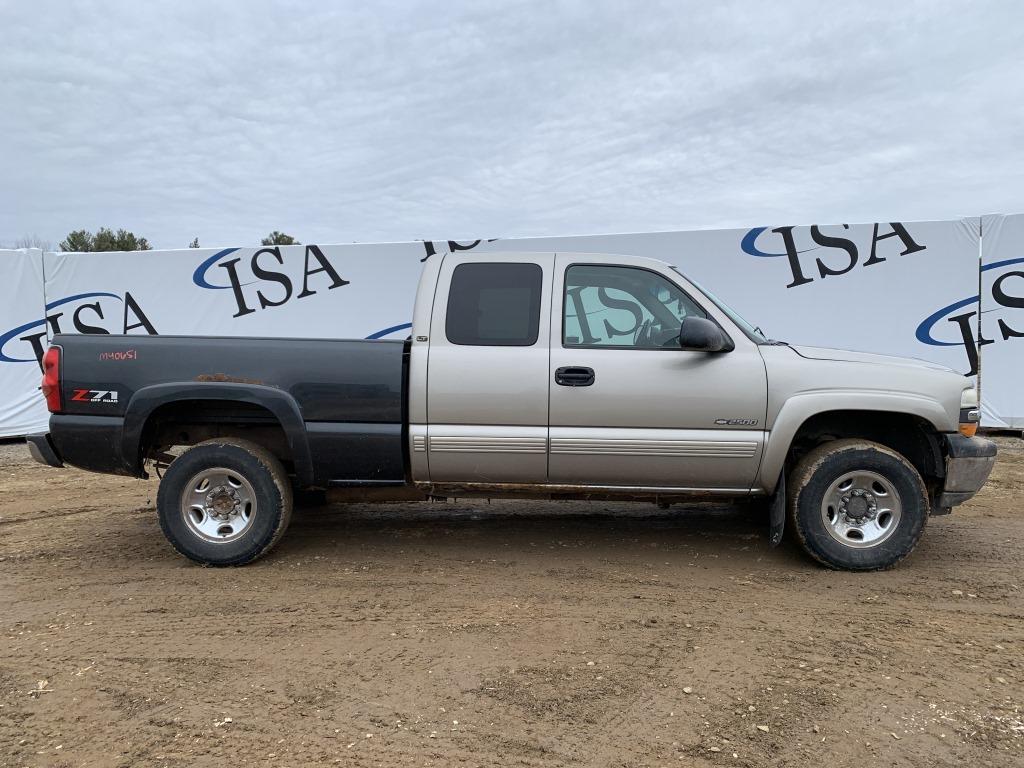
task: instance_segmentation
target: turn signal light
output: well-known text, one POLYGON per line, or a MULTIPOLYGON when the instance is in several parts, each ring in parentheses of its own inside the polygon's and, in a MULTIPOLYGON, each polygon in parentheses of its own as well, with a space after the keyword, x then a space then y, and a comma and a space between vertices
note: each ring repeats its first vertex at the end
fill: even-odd
POLYGON ((60 384, 60 364, 61 348, 57 346, 51 346, 44 355, 43 362, 43 368, 44 372, 41 389, 46 401, 48 410, 52 413, 59 413, 62 409, 62 398, 60 384))
POLYGON ((976 407, 960 408, 959 432, 963 435, 969 437, 975 436, 980 420, 980 410, 976 407))

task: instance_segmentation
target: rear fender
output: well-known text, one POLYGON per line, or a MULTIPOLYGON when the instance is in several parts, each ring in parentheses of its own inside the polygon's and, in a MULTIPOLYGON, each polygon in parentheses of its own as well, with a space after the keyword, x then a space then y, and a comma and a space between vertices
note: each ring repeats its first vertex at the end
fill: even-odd
POLYGON ((314 482, 313 465, 304 421, 297 403, 287 392, 269 386, 243 383, 208 382, 188 382, 153 385, 138 390, 129 401, 124 419, 121 453, 130 473, 137 476, 142 475, 142 457, 141 446, 143 431, 150 416, 158 407, 176 402, 197 400, 239 402, 261 406, 273 414, 285 432, 300 483, 304 486, 312 486, 314 482))

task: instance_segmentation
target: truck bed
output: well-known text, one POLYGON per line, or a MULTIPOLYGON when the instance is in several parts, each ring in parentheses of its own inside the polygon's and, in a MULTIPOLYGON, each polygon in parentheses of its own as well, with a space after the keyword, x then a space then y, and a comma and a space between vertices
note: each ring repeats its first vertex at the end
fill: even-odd
MULTIPOLYGON (((132 454, 148 418, 163 402, 180 401, 184 395, 196 402, 243 393, 253 405, 292 412, 300 422, 293 427, 305 433, 314 483, 321 486, 359 482, 401 482, 405 478, 403 437, 405 345, 403 341, 165 336, 62 335, 54 337, 53 344, 62 347, 62 412, 51 417, 51 433, 62 443, 56 446, 70 463, 99 471, 111 471, 110 466, 96 466, 97 457, 110 454, 108 439, 119 449, 119 473, 139 475, 142 463, 132 454)), ((287 435, 293 445, 300 435, 287 435)))

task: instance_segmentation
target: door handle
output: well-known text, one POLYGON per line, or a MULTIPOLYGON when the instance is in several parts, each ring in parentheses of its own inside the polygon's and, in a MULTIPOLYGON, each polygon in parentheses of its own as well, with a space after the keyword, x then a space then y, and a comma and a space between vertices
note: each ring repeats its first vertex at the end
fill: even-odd
POLYGON ((592 368, 579 366, 569 366, 556 369, 555 376, 555 383, 564 386, 574 387, 591 386, 595 380, 595 373, 592 368))

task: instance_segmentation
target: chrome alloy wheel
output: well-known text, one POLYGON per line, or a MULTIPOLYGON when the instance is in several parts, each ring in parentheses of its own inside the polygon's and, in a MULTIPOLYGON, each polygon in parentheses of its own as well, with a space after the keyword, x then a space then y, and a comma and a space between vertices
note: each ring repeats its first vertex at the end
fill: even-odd
POLYGON ((901 517, 902 507, 898 492, 891 482, 882 475, 868 471, 854 471, 843 474, 830 485, 824 496, 821 506, 821 516, 826 529, 832 538, 849 547, 863 549, 876 546, 887 540, 896 530, 901 517))
POLYGON ((213 543, 225 543, 238 539, 249 527, 256 512, 255 492, 251 484, 235 472, 222 468, 211 468, 198 473, 187 483, 182 494, 180 506, 185 523, 191 532, 200 538, 213 543))

